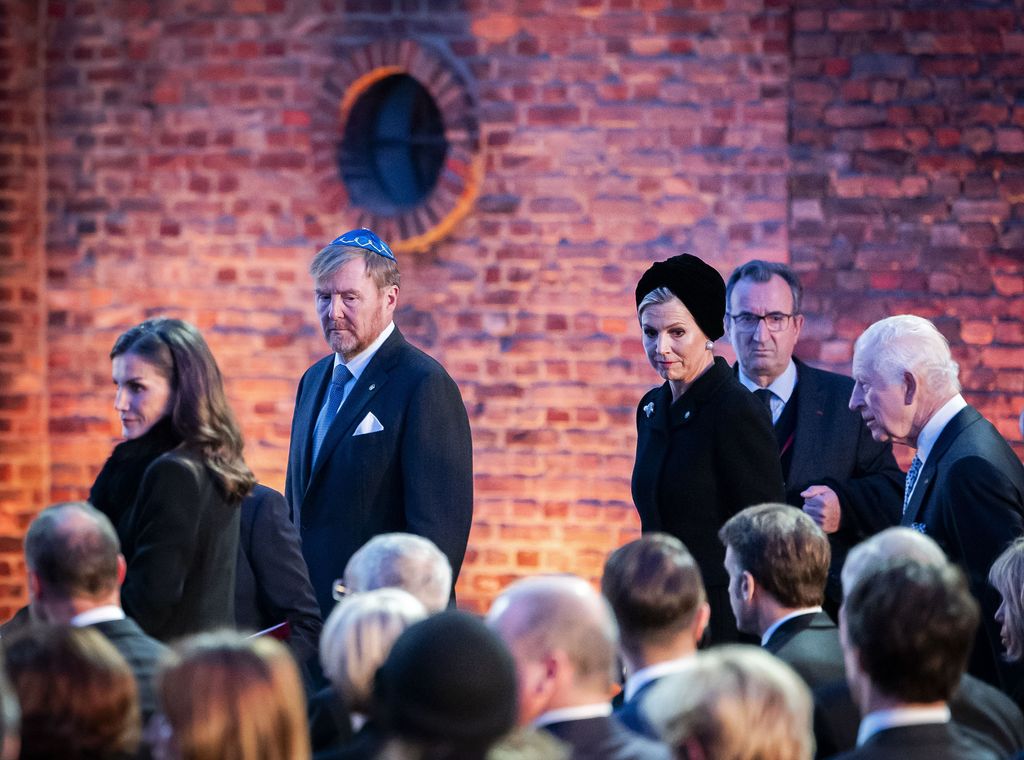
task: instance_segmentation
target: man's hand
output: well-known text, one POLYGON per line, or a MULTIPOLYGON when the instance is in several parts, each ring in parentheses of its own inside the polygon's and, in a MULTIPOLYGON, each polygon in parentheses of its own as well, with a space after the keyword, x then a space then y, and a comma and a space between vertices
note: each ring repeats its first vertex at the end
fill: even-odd
POLYGON ((841 518, 841 508, 837 494, 829 487, 821 485, 811 485, 799 495, 804 498, 803 511, 813 519, 825 533, 834 533, 839 529, 841 518))

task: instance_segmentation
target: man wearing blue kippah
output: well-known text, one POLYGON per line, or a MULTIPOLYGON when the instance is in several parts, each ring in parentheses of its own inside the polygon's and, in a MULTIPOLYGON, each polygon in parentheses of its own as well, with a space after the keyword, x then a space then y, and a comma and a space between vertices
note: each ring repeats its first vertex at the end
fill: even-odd
POLYGON ((322 613, 326 618, 334 604, 333 589, 351 555, 374 535, 392 532, 410 532, 431 539, 450 560, 455 582, 464 556, 472 517, 472 448, 467 412, 456 384, 439 363, 406 341, 392 320, 401 284, 397 260, 387 244, 367 229, 358 229, 339 236, 316 255, 309 269, 315 283, 315 305, 331 353, 307 370, 299 384, 292 424, 286 490, 293 519, 300 527, 303 551, 322 613))

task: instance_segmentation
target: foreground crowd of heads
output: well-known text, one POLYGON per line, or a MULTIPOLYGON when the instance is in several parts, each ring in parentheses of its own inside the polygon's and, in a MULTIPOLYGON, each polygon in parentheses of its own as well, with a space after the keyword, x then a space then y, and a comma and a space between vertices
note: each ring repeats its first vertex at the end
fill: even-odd
MULTIPOLYGON (((321 665, 352 736, 340 731, 316 758, 651 758, 799 760, 813 757, 820 712, 835 709, 819 697, 840 685, 860 716, 903 706, 946 706, 960 687, 980 613, 962 574, 930 539, 906 528, 892 528, 857 546, 842 570, 846 595, 835 637, 843 647, 830 664, 839 683, 817 683, 808 648, 795 656, 769 643, 779 622, 794 611, 820 610, 829 559, 827 538, 808 516, 786 505, 765 504, 742 511, 722 527, 732 604, 741 631, 762 636, 762 647, 740 644, 699 649, 710 615, 700 568, 677 538, 653 533, 615 550, 607 559, 600 592, 582 578, 566 575, 523 578, 500 593, 484 619, 447 607, 450 574, 446 558, 427 540, 402 533, 379 536, 354 555, 345 574, 345 593, 325 623, 320 645, 321 665), (612 717, 609 699, 624 675, 623 702, 612 717)), ((313 756, 303 677, 291 651, 274 639, 221 630, 189 636, 162 652, 156 674, 141 673, 95 628, 68 625, 38 623, 4 637, 0 706, 4 758, 302 759, 313 756), (139 699, 148 689, 156 696, 152 708, 139 699)), ((64 504, 43 511, 28 533, 25 555, 43 610, 76 607, 76 598, 106 599, 123 569, 108 520, 86 504, 64 504)), ((992 568, 992 582, 1005 596, 1000 616, 1010 657, 1021 651, 1020 575, 1024 566, 1024 542, 1018 540, 992 568)), ((843 743, 825 731, 825 747, 838 751, 843 743)), ((989 756, 966 743, 963 756, 989 756)))

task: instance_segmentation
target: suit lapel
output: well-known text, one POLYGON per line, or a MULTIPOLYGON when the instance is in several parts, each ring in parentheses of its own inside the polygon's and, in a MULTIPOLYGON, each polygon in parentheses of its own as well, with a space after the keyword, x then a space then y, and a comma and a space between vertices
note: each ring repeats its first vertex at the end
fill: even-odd
POLYGON ((300 419, 309 421, 301 444, 300 457, 301 471, 305 480, 304 493, 308 486, 310 478, 313 433, 316 421, 325 396, 326 390, 333 372, 334 353, 317 362, 309 373, 308 380, 309 385, 298 402, 298 407, 295 412, 295 416, 300 419))
POLYGON ((927 501, 940 461, 958 436, 968 427, 980 418, 980 414, 969 405, 956 414, 947 424, 940 434, 920 471, 911 499, 901 520, 901 526, 912 527, 919 523, 923 506, 927 501))
MULTIPOLYGON (((826 406, 827 398, 823 388, 805 365, 794 358, 797 368, 797 386, 799 390, 799 399, 797 404, 792 459, 787 479, 787 487, 791 484, 807 483, 820 476, 821 466, 821 459, 825 452, 821 451, 821 442, 830 439, 827 423, 826 406)), ((794 395, 798 392, 795 387, 794 395)))
MULTIPOLYGON (((372 358, 354 385, 328 430, 311 473, 306 491, 330 458, 333 451, 346 437, 350 437, 353 428, 366 415, 366 408, 370 402, 382 389, 398 357, 400 348, 406 343, 397 328, 372 358)), ((320 410, 318 405, 310 419, 315 420, 316 413, 320 410)), ((323 391, 318 395, 323 396, 323 391)))

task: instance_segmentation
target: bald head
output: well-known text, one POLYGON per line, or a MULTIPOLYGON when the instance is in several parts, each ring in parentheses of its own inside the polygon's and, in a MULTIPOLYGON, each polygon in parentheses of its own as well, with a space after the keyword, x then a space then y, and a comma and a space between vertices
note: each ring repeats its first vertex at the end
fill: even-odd
POLYGON ((103 599, 118 590, 120 582, 119 559, 120 546, 117 534, 109 519, 87 502, 66 502, 49 507, 40 512, 30 525, 24 543, 25 559, 29 570, 41 585, 41 591, 47 596, 68 599, 103 599))
POLYGON ((912 560, 924 565, 935 567, 943 567, 949 562, 943 551, 933 539, 912 529, 904 527, 891 527, 860 543, 850 551, 844 564, 841 577, 844 593, 849 593, 861 579, 886 564, 896 560, 912 560))
POLYGON ((607 689, 611 683, 616 654, 617 628, 608 603, 583 579, 571 576, 541 576, 521 580, 513 584, 495 600, 486 621, 508 643, 519 663, 523 660, 538 661, 554 651, 562 651, 573 667, 575 682, 589 684, 599 689, 607 689))

